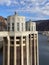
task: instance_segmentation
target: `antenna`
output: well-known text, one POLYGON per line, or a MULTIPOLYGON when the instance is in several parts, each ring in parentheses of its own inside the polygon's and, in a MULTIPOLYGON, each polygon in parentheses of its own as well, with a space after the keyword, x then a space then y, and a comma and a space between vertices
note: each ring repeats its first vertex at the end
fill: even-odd
POLYGON ((15 16, 17 14, 15 10, 15 16))
POLYGON ((16 11, 15 10, 15 15, 18 15, 16 11))

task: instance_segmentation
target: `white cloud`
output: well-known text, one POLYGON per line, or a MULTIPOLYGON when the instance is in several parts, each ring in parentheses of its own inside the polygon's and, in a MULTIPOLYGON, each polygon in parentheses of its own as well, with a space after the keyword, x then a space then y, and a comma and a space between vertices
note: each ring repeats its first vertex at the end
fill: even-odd
POLYGON ((19 2, 16 0, 0 0, 0 5, 8 5, 6 6, 15 5, 15 6, 19 5, 19 8, 15 11, 17 11, 21 12, 19 11, 23 12, 21 11, 26 12, 32 12, 30 13, 34 12, 32 13, 38 13, 38 12, 45 15, 49 15, 49 2, 46 1, 48 0, 20 0, 20 2, 19 2), (23 5, 20 9, 20 4, 23 5), (41 6, 42 6, 42 7, 41 8, 41 6))
POLYGON ((46 4, 45 5, 45 6, 41 8, 40 12, 41 12, 46 15, 49 15, 49 3, 48 3, 46 4))
POLYGON ((0 5, 7 5, 8 6, 13 5, 17 5, 19 3, 15 0, 0 0, 0 5))
POLYGON ((11 3, 11 1, 9 0, 0 0, 0 4, 2 5, 7 4, 5 5, 10 5, 11 3))
POLYGON ((34 2, 34 6, 30 8, 30 6, 29 5, 27 6, 26 11, 35 12, 35 13, 38 13, 38 12, 41 13, 42 15, 49 15, 49 2, 47 2, 46 0, 39 0, 39 1, 36 0, 36 2, 34 2), (31 11, 30 11, 31 8, 31 11), (45 4, 44 3, 45 3, 45 4), (44 5, 43 4, 44 4, 44 5), (42 6, 42 7, 41 7, 42 6))
POLYGON ((20 4, 25 5, 25 2, 23 1, 21 1, 20 4))
POLYGON ((36 0, 40 3, 44 3, 48 0, 36 0))
POLYGON ((17 1, 13 0, 14 1, 10 3, 13 5, 19 5, 19 3, 17 1))

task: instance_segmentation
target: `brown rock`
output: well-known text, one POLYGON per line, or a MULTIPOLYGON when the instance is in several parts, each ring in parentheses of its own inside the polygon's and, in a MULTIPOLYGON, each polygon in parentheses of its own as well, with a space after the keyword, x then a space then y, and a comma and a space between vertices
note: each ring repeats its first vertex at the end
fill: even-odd
POLYGON ((0 31, 7 29, 6 28, 6 23, 7 23, 5 18, 1 16, 0 17, 0 31))

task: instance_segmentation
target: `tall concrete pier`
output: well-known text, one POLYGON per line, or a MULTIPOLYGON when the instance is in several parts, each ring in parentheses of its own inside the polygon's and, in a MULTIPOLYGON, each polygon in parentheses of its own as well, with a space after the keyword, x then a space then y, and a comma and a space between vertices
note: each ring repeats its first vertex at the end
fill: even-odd
MULTIPOLYGON (((33 28, 31 30, 27 28, 27 30, 26 30, 25 17, 22 16, 19 16, 16 14, 12 16, 10 16, 7 18, 7 29, 8 31, 6 32, 6 34, 5 34, 6 36, 3 36, 3 39, 4 39, 4 45, 3 45, 3 65, 39 65, 39 56, 38 56, 38 32, 36 30, 33 30, 33 28)), ((28 25, 28 24, 27 25, 28 25)), ((28 26, 27 26, 28 27, 28 26)), ((33 26, 32 27, 33 27, 33 26)), ((4 35, 4 34, 3 35, 4 35)))

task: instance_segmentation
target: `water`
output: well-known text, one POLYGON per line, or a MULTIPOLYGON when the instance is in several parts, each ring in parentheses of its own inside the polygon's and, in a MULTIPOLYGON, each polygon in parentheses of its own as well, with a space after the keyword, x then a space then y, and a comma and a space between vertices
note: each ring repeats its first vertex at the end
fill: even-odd
MULTIPOLYGON (((47 37, 45 36, 39 35, 39 65, 49 65, 49 42, 47 41, 47 37)), ((0 65, 2 65, 3 61, 2 63, 3 58, 2 60, 3 57, 3 54, 1 52, 0 54, 0 65)))
POLYGON ((47 37, 45 36, 39 35, 39 61, 40 65, 49 65, 49 42, 47 41, 47 37))
POLYGON ((0 65, 3 65, 3 60, 2 62, 3 58, 3 54, 4 53, 0 52, 0 65))

